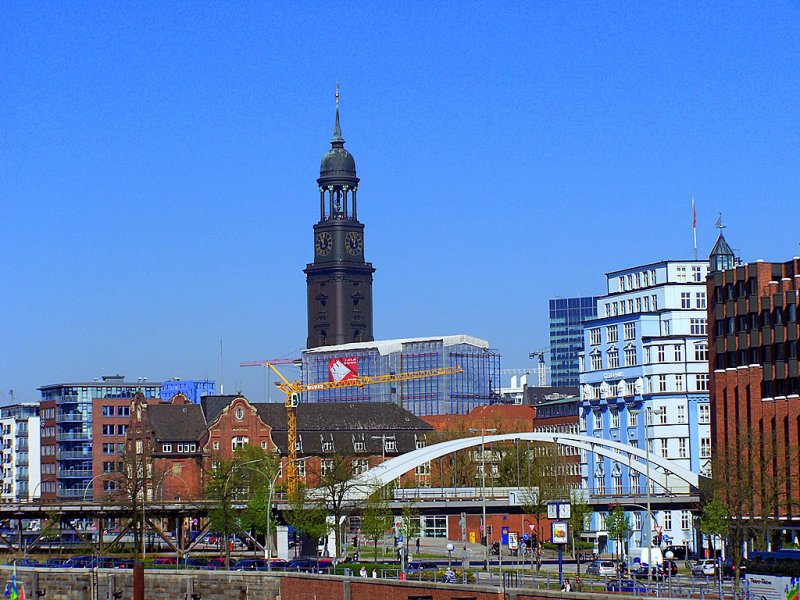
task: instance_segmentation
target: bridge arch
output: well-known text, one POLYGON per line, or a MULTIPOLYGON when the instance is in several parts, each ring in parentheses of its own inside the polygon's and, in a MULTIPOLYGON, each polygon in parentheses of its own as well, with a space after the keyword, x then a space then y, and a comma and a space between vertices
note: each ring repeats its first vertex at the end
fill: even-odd
POLYGON ((427 446, 388 460, 358 476, 355 481, 357 488, 368 489, 387 485, 409 471, 426 463, 454 452, 487 443, 519 440, 560 444, 592 452, 620 463, 646 476, 652 481, 667 491, 679 481, 693 489, 699 488, 699 475, 667 459, 623 443, 584 435, 572 434, 536 432, 523 432, 506 434, 455 439, 427 446), (648 459, 651 465, 648 470, 647 463, 648 459))

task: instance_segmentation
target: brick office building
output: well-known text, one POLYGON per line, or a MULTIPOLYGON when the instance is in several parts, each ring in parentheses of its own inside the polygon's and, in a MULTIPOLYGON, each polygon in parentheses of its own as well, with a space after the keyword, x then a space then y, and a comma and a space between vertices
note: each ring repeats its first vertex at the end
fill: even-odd
POLYGON ((786 541, 797 542, 800 535, 800 410, 797 345, 798 333, 797 307, 800 290, 800 257, 781 263, 758 262, 735 266, 732 252, 721 235, 711 257, 711 273, 708 279, 711 393, 710 402, 712 416, 711 433, 714 452, 714 480, 719 483, 718 490, 733 512, 769 528, 772 542, 786 541))

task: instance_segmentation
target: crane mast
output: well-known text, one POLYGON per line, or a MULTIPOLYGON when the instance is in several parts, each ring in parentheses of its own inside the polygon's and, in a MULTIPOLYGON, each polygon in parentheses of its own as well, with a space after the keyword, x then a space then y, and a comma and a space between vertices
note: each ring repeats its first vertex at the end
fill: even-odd
POLYGON ((288 463, 286 467, 286 478, 288 491, 292 494, 297 488, 297 422, 296 409, 300 399, 300 394, 338 388, 360 387, 384 383, 413 380, 462 373, 464 369, 460 366, 448 367, 377 376, 365 376, 350 378, 346 380, 304 384, 297 380, 289 382, 273 364, 269 362, 265 364, 281 379, 274 384, 286 395, 284 406, 287 412, 287 429, 288 463))

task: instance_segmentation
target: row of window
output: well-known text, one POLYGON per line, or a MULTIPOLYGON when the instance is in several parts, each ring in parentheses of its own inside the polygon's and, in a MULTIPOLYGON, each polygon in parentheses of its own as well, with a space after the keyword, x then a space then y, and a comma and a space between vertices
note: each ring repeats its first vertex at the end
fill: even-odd
POLYGON ((101 411, 103 417, 130 417, 130 406, 128 405, 123 406, 103 405, 101 411))
MULTIPOLYGON (((610 415, 610 428, 615 429, 622 427, 636 427, 638 423, 638 413, 634 412, 612 409, 608 411, 610 415), (626 418, 624 422, 621 417, 626 418)), ((650 426, 655 424, 662 425, 670 424, 668 417, 667 407, 663 406, 646 411, 646 425, 650 426)), ((593 417, 592 430, 602 428, 602 414, 593 411, 589 413, 582 413, 580 419, 580 431, 586 431, 588 419, 587 415, 593 417)), ((710 424, 710 404, 698 404, 698 424, 710 424)), ((675 419, 677 424, 686 424, 686 406, 679 403, 676 407, 675 419)))
POLYGON ((705 309, 707 305, 706 296, 706 292, 697 292, 694 294, 695 298, 695 302, 693 307, 691 300, 692 294, 689 292, 681 292, 680 296, 682 309, 689 309, 694 308, 701 309, 705 309))
MULTIPOLYGON (((175 443, 176 452, 181 453, 193 453, 197 451, 197 443, 175 443)), ((166 453, 171 453, 173 450, 173 443, 162 443, 162 451, 166 453)), ((236 446, 232 447, 235 451, 236 446)))
POLYGON ((55 426, 47 426, 49 427, 42 426, 41 429, 41 437, 45 438, 50 437, 55 437, 56 433, 56 429, 55 426))
POLYGON ((120 454, 124 452, 125 445, 121 443, 117 444, 111 443, 102 443, 102 454, 107 455, 111 455, 120 454))
POLYGON ((103 424, 102 427, 102 436, 125 436, 127 429, 127 424, 112 425, 110 424, 103 424))
POLYGON ((639 297, 605 303, 604 308, 606 317, 615 316, 645 312, 650 312, 652 303, 652 311, 658 311, 658 298, 656 294, 639 297))
MULTIPOLYGON (((691 282, 702 282, 704 276, 703 269, 700 265, 691 266, 691 282)), ((685 283, 689 281, 687 274, 687 266, 678 266, 676 269, 676 281, 679 283, 685 283)))
POLYGON ((630 274, 619 276, 619 287, 620 291, 626 291, 657 284, 656 271, 652 269, 630 274))
MULTIPOLYGON (((660 518, 663 529, 667 531, 672 530, 673 522, 672 511, 665 511, 657 514, 657 518, 660 518)), ((691 528, 692 519, 690 511, 680 511, 680 529, 688 532, 691 528)), ((643 518, 641 513, 635 512, 633 515, 633 525, 632 529, 637 532, 642 530, 643 524, 643 518)), ((606 530, 606 525, 605 523, 608 516, 608 512, 598 513, 598 526, 600 530, 606 530)))
POLYGON ((41 450, 41 455, 44 456, 55 456, 56 452, 56 446, 54 445, 42 445, 41 450))
POLYGON ((635 380, 620 380, 616 385, 605 383, 585 384, 582 388, 582 400, 599 400, 607 398, 618 398, 645 394, 667 392, 708 392, 709 378, 709 373, 687 374, 657 375, 648 376, 635 380), (687 377, 689 382, 694 385, 687 385, 687 377))
POLYGON ((55 417, 55 408, 49 408, 45 409, 41 409, 40 414, 41 418, 44 419, 54 419, 55 417))
MULTIPOLYGON (((660 344, 655 346, 648 346, 644 347, 645 359, 644 364, 653 364, 671 362, 683 362, 684 358, 684 344, 667 345, 660 344)), ((708 342, 696 342, 690 345, 693 350, 688 359, 698 362, 708 362, 708 342)))

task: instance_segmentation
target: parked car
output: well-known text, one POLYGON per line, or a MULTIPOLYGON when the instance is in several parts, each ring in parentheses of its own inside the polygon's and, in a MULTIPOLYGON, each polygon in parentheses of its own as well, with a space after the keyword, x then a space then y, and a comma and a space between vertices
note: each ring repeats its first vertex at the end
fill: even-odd
POLYGON ((241 571, 267 571, 268 569, 266 560, 258 558, 254 559, 243 559, 237 562, 234 570, 241 571))
POLYGON ((595 560, 586 568, 586 573, 590 575, 601 576, 615 576, 617 573, 616 567, 614 562, 609 560, 595 560))
POLYGON ((190 569, 203 569, 207 568, 209 563, 208 559, 201 557, 189 557, 181 560, 180 564, 181 568, 190 569))
POLYGON ((631 572, 632 576, 637 579, 648 579, 654 581, 662 581, 665 577, 665 573, 662 568, 654 565, 648 569, 648 567, 641 564, 638 568, 631 572))
POLYGON ((93 556, 82 555, 74 556, 70 558, 62 565, 66 568, 86 568, 90 566, 93 560, 93 556))
POLYGON ((43 565, 40 562, 34 559, 26 558, 14 558, 9 561, 9 564, 12 564, 18 567, 39 567, 43 565))
POLYGON ((716 559, 704 559, 697 562, 692 568, 691 572, 693 576, 714 576, 716 572, 716 559))
POLYGON ((302 558, 297 558, 290 561, 286 567, 286 571, 290 571, 311 572, 315 570, 318 562, 314 559, 302 558))
POLYGON ((162 568, 170 566, 177 566, 177 559, 174 557, 160 557, 154 559, 151 564, 154 567, 158 568, 162 568))
MULTIPOLYGON (((730 559, 726 559, 722 565, 722 573, 723 577, 728 578, 732 578, 736 575, 735 571, 736 571, 733 561, 730 559)), ((745 561, 742 561, 739 571, 739 577, 744 579, 747 569, 745 561)))
MULTIPOLYGON (((207 569, 212 570, 216 570, 225 569, 225 557, 217 557, 209 560, 207 565, 207 569)), ((237 563, 236 559, 230 557, 230 568, 233 569, 237 563)))
POLYGON ((664 554, 670 550, 673 554, 673 560, 685 560, 693 558, 693 553, 689 552, 686 546, 671 545, 664 548, 664 554))
POLYGON ((646 594, 648 590, 645 585, 638 581, 630 579, 622 579, 620 580, 614 579, 609 581, 606 587, 606 591, 613 592, 627 593, 642 594, 646 594))
POLYGON ((63 567, 68 560, 67 558, 61 557, 53 557, 46 560, 43 564, 44 567, 52 568, 56 568, 63 567))
POLYGON ((677 563, 673 560, 664 560, 661 568, 662 572, 666 577, 670 575, 674 577, 678 574, 678 567, 677 563))
POLYGON ((427 561, 410 561, 406 566, 406 571, 409 573, 413 573, 423 571, 438 570, 438 566, 435 562, 427 561))
POLYGON ((93 568, 113 569, 132 568, 133 561, 126 559, 122 559, 110 557, 96 557, 86 566, 93 568))
POLYGON ((289 565, 289 561, 279 558, 273 558, 269 560, 271 570, 283 570, 289 565))

